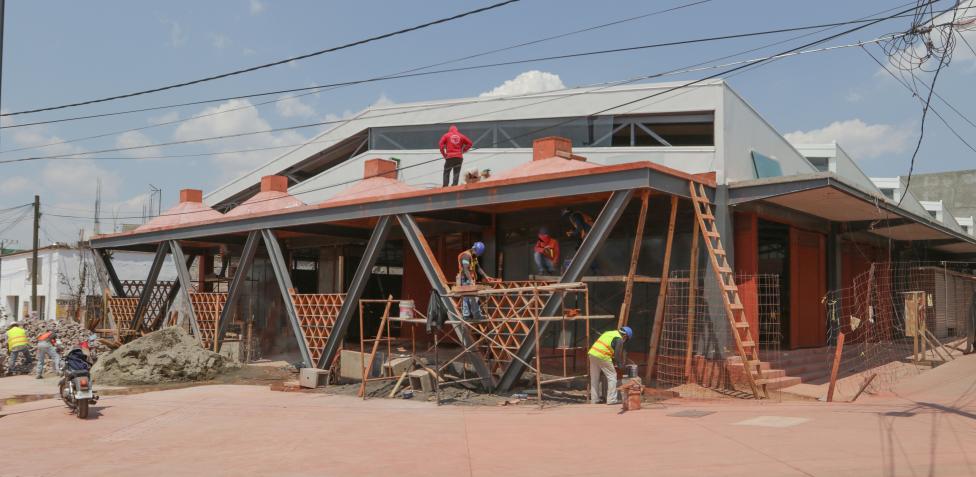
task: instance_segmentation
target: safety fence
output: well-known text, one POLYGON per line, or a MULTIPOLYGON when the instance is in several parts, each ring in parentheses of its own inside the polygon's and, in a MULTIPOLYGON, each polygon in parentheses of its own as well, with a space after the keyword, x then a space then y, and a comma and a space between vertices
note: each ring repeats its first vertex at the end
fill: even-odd
POLYGON ((959 351, 955 344, 965 333, 976 310, 976 277, 971 274, 971 264, 955 263, 886 262, 872 264, 869 270, 855 277, 849 287, 829 293, 825 298, 828 312, 828 351, 821 366, 837 376, 833 399, 854 399, 863 392, 874 393, 889 391, 901 380, 952 359, 959 351))

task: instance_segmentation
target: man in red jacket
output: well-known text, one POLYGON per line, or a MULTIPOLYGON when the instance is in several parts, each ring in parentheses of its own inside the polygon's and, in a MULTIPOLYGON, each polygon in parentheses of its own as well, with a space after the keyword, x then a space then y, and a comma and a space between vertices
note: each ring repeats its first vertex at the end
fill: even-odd
POLYGON ((460 133, 455 125, 451 125, 448 132, 443 135, 439 142, 439 149, 445 161, 443 173, 443 186, 446 187, 449 185, 449 178, 453 170, 453 181, 450 185, 457 185, 459 180, 460 173, 463 160, 463 153, 472 148, 472 141, 462 133, 460 133))

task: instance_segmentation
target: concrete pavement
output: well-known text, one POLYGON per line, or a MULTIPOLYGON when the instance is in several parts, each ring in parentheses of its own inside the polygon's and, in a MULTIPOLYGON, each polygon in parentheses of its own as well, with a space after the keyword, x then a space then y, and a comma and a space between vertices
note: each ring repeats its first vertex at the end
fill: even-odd
POLYGON ((447 406, 438 408, 427 402, 377 399, 366 401, 344 396, 271 392, 266 387, 217 385, 102 398, 92 419, 85 421, 70 416, 58 401, 45 400, 4 407, 0 420, 2 449, 18 458, 0 468, 0 475, 62 475, 71 461, 71 475, 390 475, 402 476, 465 475, 599 476, 604 475, 728 475, 771 476, 976 475, 976 356, 967 356, 911 379, 884 398, 863 397, 856 403, 709 401, 674 400, 620 416, 616 407, 581 405, 538 410, 532 406, 496 408, 447 406), (696 417, 670 416, 685 411, 696 417))

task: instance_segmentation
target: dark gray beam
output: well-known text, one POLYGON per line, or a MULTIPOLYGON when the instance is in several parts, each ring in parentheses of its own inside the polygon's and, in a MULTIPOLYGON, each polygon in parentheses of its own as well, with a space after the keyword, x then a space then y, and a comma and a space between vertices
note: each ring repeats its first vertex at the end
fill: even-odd
POLYGON ((145 282, 136 307, 131 328, 137 334, 143 326, 143 316, 145 313, 159 274, 168 252, 169 245, 168 242, 160 242, 159 244, 147 278, 145 282))
POLYGON ((194 257, 185 257, 182 249, 177 241, 170 241, 170 249, 174 259, 174 263, 177 269, 177 282, 173 287, 179 289, 184 303, 186 307, 185 311, 190 321, 192 331, 199 342, 202 336, 193 308, 190 296, 190 288, 192 284, 189 272, 189 268, 192 264, 194 257))
POLYGON ((454 223, 458 223, 482 227, 487 227, 492 225, 492 218, 491 214, 465 210, 447 210, 443 211, 435 211, 412 214, 416 219, 427 219, 454 223))
POLYGON ((370 237, 370 230, 366 229, 333 225, 325 224, 309 224, 300 226, 286 227, 281 228, 277 230, 291 231, 295 232, 333 237, 346 238, 352 238, 366 240, 370 237))
POLYGON ((346 292, 341 308, 328 338, 322 354, 316 364, 320 368, 328 368, 336 356, 355 313, 359 311, 359 302, 376 261, 380 254, 388 236, 392 222, 391 217, 385 216, 379 218, 364 251, 352 281, 346 292))
POLYGON ((252 231, 248 236, 243 249, 235 274, 228 290, 228 295, 220 315, 214 339, 215 343, 214 345, 215 349, 219 350, 229 319, 245 285, 246 278, 253 263, 254 257, 260 241, 260 233, 257 231, 252 231))
POLYGON ((99 280, 102 287, 108 289, 117 297, 124 297, 124 292, 122 284, 111 262, 111 252, 106 249, 92 249, 96 269, 99 275, 99 280))
MULTIPOLYGON (((560 278, 559 283, 569 283, 579 281, 594 259, 628 204, 632 196, 633 190, 623 190, 614 192, 595 221, 590 231, 586 236, 571 262, 560 278)), ((517 353, 518 359, 513 359, 510 364, 505 370, 498 385, 498 392, 503 393, 508 391, 518 379, 524 371, 524 362, 528 362, 535 350, 534 330, 529 330, 517 353)), ((555 292, 549 297, 539 316, 556 316, 558 310, 562 303, 565 293, 555 292)), ((545 331, 549 322, 540 322, 540 337, 545 331)))
POLYGON ((912 241, 913 245, 918 245, 926 247, 934 247, 943 245, 947 245, 956 244, 963 241, 952 239, 934 239, 932 240, 920 240, 912 241))
POLYGON ((294 303, 291 297, 291 293, 294 288, 289 273, 289 269, 279 243, 273 231, 266 229, 261 231, 273 270, 276 277, 276 281, 284 303, 286 312, 298 345, 299 350, 306 367, 314 366, 301 326, 294 303))
POLYGON ((550 199, 641 188, 648 188, 681 197, 688 197, 688 179, 651 168, 629 168, 603 172, 597 172, 541 181, 496 185, 489 181, 458 190, 411 196, 402 199, 370 202, 333 207, 315 208, 300 208, 296 211, 272 215, 204 223, 175 229, 93 239, 91 243, 93 248, 117 248, 135 244, 155 243, 162 240, 185 239, 240 233, 267 228, 273 229, 318 223, 328 223, 382 216, 489 206, 498 204, 550 199))
POLYGON ((450 311, 449 316, 456 334, 465 348, 469 350, 466 354, 481 379, 484 387, 490 391, 494 389, 494 379, 484 358, 477 350, 473 348, 474 338, 466 326, 458 322, 455 317, 461 317, 461 313, 457 308, 455 303, 448 295, 450 291, 448 283, 441 268, 434 257, 427 241, 414 219, 409 214, 402 214, 397 216, 405 235, 433 289, 441 300, 446 310, 450 311))

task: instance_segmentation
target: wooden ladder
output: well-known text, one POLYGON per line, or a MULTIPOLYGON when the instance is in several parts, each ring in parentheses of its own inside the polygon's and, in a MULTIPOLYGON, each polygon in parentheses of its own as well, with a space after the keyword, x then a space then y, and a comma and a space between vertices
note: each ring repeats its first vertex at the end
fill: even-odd
POLYGON ((721 236, 716 225, 711 202, 707 198, 704 185, 693 181, 689 183, 696 217, 708 251, 713 271, 721 289, 722 300, 736 345, 737 351, 743 365, 744 374, 755 398, 759 399, 767 397, 765 382, 761 374, 761 364, 758 354, 758 346, 750 332, 750 326, 745 317, 744 310, 735 281, 733 271, 729 265, 726 252, 722 244, 721 236))

